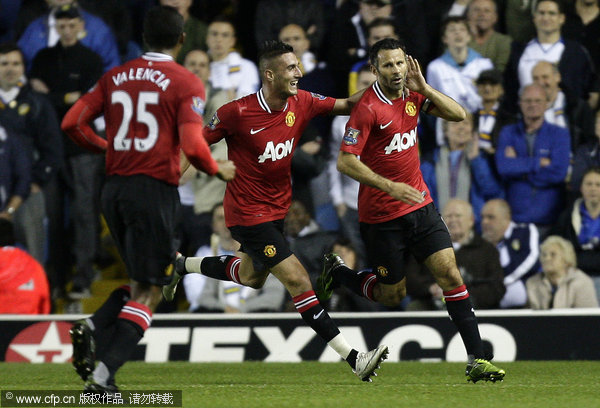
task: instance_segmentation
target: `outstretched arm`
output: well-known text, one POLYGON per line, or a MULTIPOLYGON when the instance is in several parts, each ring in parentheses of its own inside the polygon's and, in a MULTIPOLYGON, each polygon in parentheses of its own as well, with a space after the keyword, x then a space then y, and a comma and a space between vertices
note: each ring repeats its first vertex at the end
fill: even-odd
POLYGON ((461 121, 465 119, 466 115, 465 109, 453 99, 437 90, 427 83, 421 71, 418 61, 407 54, 407 65, 408 67, 406 79, 406 85, 409 90, 417 92, 428 98, 430 102, 434 105, 428 113, 446 120, 453 121, 461 121))
POLYGON ((337 163, 337 169, 341 172, 358 181, 371 187, 376 188, 387 193, 394 198, 407 204, 412 205, 423 202, 423 196, 420 191, 404 183, 398 183, 381 176, 373 171, 367 166, 359 160, 357 156, 351 153, 340 151, 337 163))
POLYGON ((342 99, 336 99, 335 105, 330 114, 337 115, 350 115, 351 111, 353 107, 360 99, 364 93, 367 88, 365 88, 355 93, 348 98, 342 99))

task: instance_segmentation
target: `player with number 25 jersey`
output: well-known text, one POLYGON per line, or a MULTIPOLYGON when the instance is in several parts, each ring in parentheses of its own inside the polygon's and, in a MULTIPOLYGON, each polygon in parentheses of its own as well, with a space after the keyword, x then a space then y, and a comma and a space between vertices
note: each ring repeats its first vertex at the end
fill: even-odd
POLYGON ((74 114, 92 118, 103 112, 105 116, 107 141, 103 140, 88 129, 70 133, 78 144, 102 151, 106 145, 106 175, 125 175, 144 174, 174 185, 178 184, 180 173, 180 146, 195 167, 211 175, 217 173, 217 165, 210 155, 210 151, 204 139, 200 138, 205 97, 205 90, 201 81, 166 54, 149 52, 109 71, 101 78, 93 89, 80 99, 86 106, 79 112, 71 112, 65 119, 65 125, 81 123, 82 119, 74 114), (178 128, 187 125, 188 130, 195 129, 194 134, 181 133, 181 142, 178 128))
POLYGON ((174 7, 156 6, 149 9, 144 18, 144 40, 150 50, 144 55, 107 72, 91 90, 74 104, 63 119, 62 128, 75 142, 88 150, 106 154, 106 178, 100 199, 102 212, 130 278, 130 285, 115 289, 100 308, 89 318, 76 322, 70 331, 73 348, 73 365, 85 384, 85 391, 103 394, 116 392, 115 374, 129 358, 151 323, 153 312, 161 300, 161 289, 171 281, 178 242, 174 237, 181 206, 178 190, 181 150, 195 167, 229 182, 235 175, 235 165, 229 161, 215 161, 202 134, 202 121, 205 93, 201 80, 174 61, 185 39, 183 17, 174 7), (95 133, 89 123, 101 113, 105 114, 107 139, 103 139, 95 133), (94 339, 100 332, 107 346, 96 364, 94 339))

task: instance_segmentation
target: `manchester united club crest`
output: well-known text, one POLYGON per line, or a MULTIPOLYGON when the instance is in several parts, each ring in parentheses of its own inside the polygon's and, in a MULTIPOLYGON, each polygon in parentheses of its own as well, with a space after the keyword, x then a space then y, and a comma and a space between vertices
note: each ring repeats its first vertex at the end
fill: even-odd
POLYGON ((388 275, 388 271, 386 267, 382 266, 378 266, 377 269, 377 274, 382 277, 384 277, 388 275))
POLYGON ((405 112, 410 116, 415 116, 417 112, 416 106, 415 105, 412 101, 408 101, 405 106, 405 112))
POLYGON ((274 257, 276 254, 276 249, 274 245, 266 245, 264 249, 264 255, 270 258, 274 257))
POLYGON ((295 121, 295 113, 290 111, 290 112, 287 113, 285 120, 286 124, 288 127, 292 127, 294 125, 295 121))

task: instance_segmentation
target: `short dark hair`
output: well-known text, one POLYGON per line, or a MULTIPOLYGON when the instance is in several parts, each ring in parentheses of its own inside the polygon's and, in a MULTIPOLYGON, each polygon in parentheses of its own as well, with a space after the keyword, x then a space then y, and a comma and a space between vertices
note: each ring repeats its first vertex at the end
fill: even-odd
POLYGON ((367 33, 369 33, 372 28, 383 26, 391 26, 394 30, 395 34, 397 32, 396 27, 393 20, 391 18, 385 17, 380 17, 376 18, 368 24, 367 29, 367 33))
POLYGON ((495 69, 490 69, 482 71, 474 82, 478 85, 483 84, 497 84, 502 85, 503 83, 502 72, 494 68, 495 69))
POLYGON ((259 55, 259 66, 260 72, 263 72, 267 65, 272 59, 288 53, 293 53, 294 51, 292 46, 288 44, 278 40, 269 40, 264 42, 260 50, 259 55))
POLYGON ((66 4, 57 9, 54 14, 54 18, 58 20, 59 19, 70 19, 81 18, 81 14, 76 4, 66 4))
POLYGON ((0 55, 3 55, 16 51, 21 55, 21 59, 24 64, 25 60, 25 59, 22 51, 18 45, 16 43, 12 42, 7 42, 0 44, 0 55))
POLYGON ((461 16, 455 15, 457 16, 450 16, 444 19, 441 25, 440 35, 443 37, 447 28, 449 24, 455 23, 459 23, 465 25, 465 26, 469 32, 469 26, 468 21, 465 16, 461 16))
POLYGON ((538 0, 535 5, 534 11, 537 11, 540 3, 543 1, 546 1, 551 2, 556 4, 559 12, 560 14, 564 14, 564 7, 562 1, 558 0, 538 0))
POLYGON ((154 6, 145 14, 143 29, 143 37, 145 42, 149 48, 154 50, 161 49, 170 49, 176 46, 183 32, 184 22, 183 17, 175 8, 167 6, 154 6))
POLYGON ((589 174, 593 173, 600 174, 600 167, 596 166, 590 166, 592 167, 588 167, 584 173, 582 179, 581 178, 582 182, 584 178, 589 174))
POLYGON ((214 23, 223 23, 228 24, 233 28, 234 34, 235 36, 237 31, 234 23, 232 19, 225 15, 221 14, 212 19, 208 25, 212 25, 214 23))
POLYGON ((400 41, 396 39, 390 38, 386 38, 377 42, 370 48, 369 53, 369 62, 375 67, 377 67, 378 59, 378 55, 379 51, 383 50, 387 50, 402 49, 406 55, 406 50, 404 44, 400 41))

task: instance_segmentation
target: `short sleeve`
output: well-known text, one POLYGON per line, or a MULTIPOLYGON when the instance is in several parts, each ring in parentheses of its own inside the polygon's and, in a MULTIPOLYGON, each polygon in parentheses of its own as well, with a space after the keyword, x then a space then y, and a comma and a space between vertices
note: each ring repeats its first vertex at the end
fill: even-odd
POLYGON ((297 96, 302 99, 302 106, 308 106, 308 112, 311 118, 315 116, 328 114, 332 111, 336 101, 336 99, 318 94, 317 93, 300 90, 297 96))
POLYGON ((178 110, 177 123, 179 125, 186 123, 198 123, 203 124, 203 116, 205 108, 206 98, 204 85, 201 80, 193 76, 190 76, 194 79, 185 82, 186 92, 179 102, 178 110))
POLYGON ((344 135, 342 139, 340 150, 345 152, 360 156, 367 140, 368 140, 372 127, 375 122, 375 115, 366 104, 360 103, 353 108, 349 121, 346 126, 344 135))
POLYGON ((203 134, 208 144, 213 144, 224 138, 229 134, 233 133, 231 130, 236 120, 233 117, 237 107, 235 101, 222 105, 213 115, 208 124, 204 127, 203 134))

